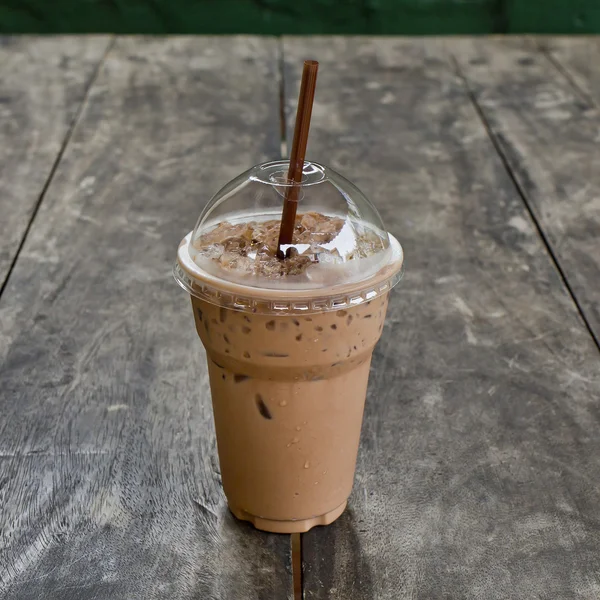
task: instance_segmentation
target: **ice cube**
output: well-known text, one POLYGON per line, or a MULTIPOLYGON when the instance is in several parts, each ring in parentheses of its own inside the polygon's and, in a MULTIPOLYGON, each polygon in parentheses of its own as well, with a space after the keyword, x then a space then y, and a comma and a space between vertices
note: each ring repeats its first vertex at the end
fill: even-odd
POLYGON ((327 265, 333 265, 340 264, 344 262, 342 258, 336 250, 332 250, 334 251, 329 251, 321 252, 317 254, 317 259, 320 264, 327 265))

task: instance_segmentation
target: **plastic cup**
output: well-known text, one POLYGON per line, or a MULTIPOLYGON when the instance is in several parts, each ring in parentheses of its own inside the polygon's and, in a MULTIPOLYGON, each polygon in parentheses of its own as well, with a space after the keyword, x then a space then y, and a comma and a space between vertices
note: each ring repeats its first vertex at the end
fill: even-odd
POLYGON ((207 205, 195 229, 181 241, 174 273, 178 282, 190 293, 197 332, 206 350, 222 480, 229 507, 236 517, 252 522, 258 529, 281 533, 304 532, 316 525, 328 525, 343 513, 352 488, 371 359, 374 347, 381 336, 391 287, 400 279, 403 256, 400 244, 384 230, 378 212, 355 187, 329 168, 307 162, 298 213, 301 217, 307 209, 344 219, 344 226, 331 244, 338 250, 335 264, 317 264, 310 279, 279 278, 273 279, 228 272, 198 256, 195 241, 224 220, 237 223, 277 218, 282 203, 282 173, 287 172, 287 162, 260 164, 224 187, 207 205), (359 244, 366 231, 382 241, 369 255, 359 244))

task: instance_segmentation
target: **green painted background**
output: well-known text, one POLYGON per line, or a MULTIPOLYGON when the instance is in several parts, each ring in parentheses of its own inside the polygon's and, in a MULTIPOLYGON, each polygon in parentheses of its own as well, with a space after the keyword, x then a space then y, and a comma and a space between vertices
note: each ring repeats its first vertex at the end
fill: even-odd
POLYGON ((600 0, 294 0, 0 0, 0 33, 71 33, 94 32, 135 33, 220 33, 304 34, 332 33, 383 34, 521 33, 600 33, 600 0))

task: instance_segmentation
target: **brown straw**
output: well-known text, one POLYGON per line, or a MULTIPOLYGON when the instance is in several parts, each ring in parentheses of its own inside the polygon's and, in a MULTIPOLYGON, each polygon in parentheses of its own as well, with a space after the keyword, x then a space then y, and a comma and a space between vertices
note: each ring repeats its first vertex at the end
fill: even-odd
POLYGON ((286 193, 282 215, 278 247, 278 256, 283 257, 281 245, 292 244, 298 200, 307 144, 318 69, 318 62, 313 60, 306 60, 304 64, 296 118, 294 136, 291 151, 288 175, 288 183, 292 183, 286 189, 286 193))

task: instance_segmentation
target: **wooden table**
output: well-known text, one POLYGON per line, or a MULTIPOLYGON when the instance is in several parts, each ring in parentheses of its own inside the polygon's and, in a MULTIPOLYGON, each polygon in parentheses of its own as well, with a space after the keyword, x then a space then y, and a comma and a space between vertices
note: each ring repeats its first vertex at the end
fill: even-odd
POLYGON ((306 599, 522 599, 600 599, 600 137, 600 43, 599 39, 165 38, 107 37, 5 38, 0 41, 0 283, 0 598, 9 600, 150 599, 252 600, 294 597, 290 537, 260 533, 229 515, 221 491, 203 349, 193 330, 188 300, 169 277, 177 246, 214 190, 250 165, 281 154, 282 132, 289 139, 302 58, 314 57, 322 61, 308 155, 346 173, 374 200, 390 230, 405 244, 406 276, 391 298, 388 319, 374 357, 355 486, 349 509, 337 523, 302 535, 303 588, 306 599))

